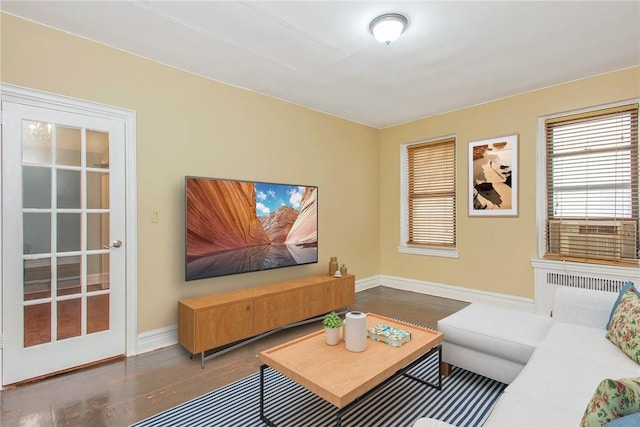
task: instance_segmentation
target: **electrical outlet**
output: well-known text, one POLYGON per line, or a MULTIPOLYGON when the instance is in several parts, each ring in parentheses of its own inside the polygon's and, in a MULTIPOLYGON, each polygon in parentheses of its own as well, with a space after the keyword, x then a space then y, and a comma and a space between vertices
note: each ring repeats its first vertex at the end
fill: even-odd
POLYGON ((157 210, 153 210, 151 216, 151 222, 154 223, 158 223, 159 221, 159 211, 157 210))

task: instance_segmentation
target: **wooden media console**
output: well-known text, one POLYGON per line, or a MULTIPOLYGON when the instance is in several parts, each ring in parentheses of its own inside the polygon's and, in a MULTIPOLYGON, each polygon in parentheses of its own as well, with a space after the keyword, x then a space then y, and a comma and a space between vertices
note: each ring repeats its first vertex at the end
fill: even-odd
POLYGON ((355 300, 355 276, 350 273, 338 278, 325 274, 296 279, 178 301, 178 333, 179 343, 193 355, 201 353, 201 366, 204 367, 205 355, 206 351, 273 332, 279 329, 323 315, 328 312, 353 304, 355 300))

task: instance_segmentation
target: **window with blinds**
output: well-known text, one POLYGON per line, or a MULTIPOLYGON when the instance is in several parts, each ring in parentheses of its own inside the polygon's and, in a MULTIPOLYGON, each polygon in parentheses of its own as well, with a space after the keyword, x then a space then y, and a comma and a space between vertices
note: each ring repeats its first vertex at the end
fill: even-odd
POLYGON ((582 262, 622 264, 638 264, 638 255, 638 104, 629 105, 545 120, 547 188, 545 233, 546 241, 546 257, 582 262))
POLYGON ((423 245, 447 247, 455 247, 456 241, 456 201, 455 138, 450 138, 442 140, 407 146, 407 210, 408 216, 406 245, 423 245))

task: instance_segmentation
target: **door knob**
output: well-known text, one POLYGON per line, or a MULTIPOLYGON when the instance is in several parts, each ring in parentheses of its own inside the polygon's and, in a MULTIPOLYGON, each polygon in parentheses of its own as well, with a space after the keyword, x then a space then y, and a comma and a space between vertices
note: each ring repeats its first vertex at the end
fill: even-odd
POLYGON ((105 249, 109 249, 113 247, 118 248, 122 246, 122 241, 120 240, 114 240, 111 244, 105 245, 102 247, 105 249))

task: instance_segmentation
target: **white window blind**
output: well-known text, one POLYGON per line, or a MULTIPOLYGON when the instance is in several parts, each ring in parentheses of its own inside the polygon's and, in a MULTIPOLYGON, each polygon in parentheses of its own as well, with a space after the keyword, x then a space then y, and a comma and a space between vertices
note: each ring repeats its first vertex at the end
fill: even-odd
POLYGON ((624 106, 545 120, 547 185, 546 216, 546 257, 584 262, 621 264, 628 263, 637 264, 638 253, 638 104, 624 106))
POLYGON ((409 146, 407 150, 408 223, 407 240, 407 245, 423 245, 447 247, 455 247, 456 241, 456 203, 455 138, 449 138, 443 140, 409 146))

